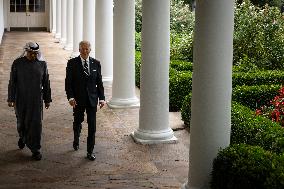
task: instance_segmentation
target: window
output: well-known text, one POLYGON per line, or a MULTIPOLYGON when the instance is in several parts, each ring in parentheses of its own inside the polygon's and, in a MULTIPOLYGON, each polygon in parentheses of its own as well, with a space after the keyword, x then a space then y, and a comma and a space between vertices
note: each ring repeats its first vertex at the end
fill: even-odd
POLYGON ((26 12, 26 0, 10 0, 10 12, 26 12))
POLYGON ((10 0, 10 12, 45 12, 45 0, 10 0))
POLYGON ((29 11, 32 12, 45 12, 45 1, 43 0, 29 0, 29 11))

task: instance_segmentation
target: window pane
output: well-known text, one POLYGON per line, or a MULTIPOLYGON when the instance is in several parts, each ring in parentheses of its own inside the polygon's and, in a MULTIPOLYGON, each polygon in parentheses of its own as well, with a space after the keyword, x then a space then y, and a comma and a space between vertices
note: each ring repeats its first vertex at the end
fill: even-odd
POLYGON ((16 12, 26 12, 26 5, 16 5, 16 12))
POLYGON ((15 12, 15 5, 10 5, 10 12, 15 12))
POLYGON ((35 4, 35 0, 29 0, 29 5, 34 5, 35 4))
POLYGON ((45 1, 43 0, 35 0, 35 12, 45 12, 45 1))
POLYGON ((29 4, 29 12, 35 12, 34 7, 34 5, 29 4))
POLYGON ((10 12, 15 12, 15 0, 10 0, 10 12))

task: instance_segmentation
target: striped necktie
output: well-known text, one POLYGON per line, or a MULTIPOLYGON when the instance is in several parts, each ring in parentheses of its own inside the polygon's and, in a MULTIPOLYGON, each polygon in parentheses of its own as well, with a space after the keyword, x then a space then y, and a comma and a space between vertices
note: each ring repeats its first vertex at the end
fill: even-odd
POLYGON ((84 72, 88 77, 89 75, 88 65, 86 60, 84 60, 84 72))

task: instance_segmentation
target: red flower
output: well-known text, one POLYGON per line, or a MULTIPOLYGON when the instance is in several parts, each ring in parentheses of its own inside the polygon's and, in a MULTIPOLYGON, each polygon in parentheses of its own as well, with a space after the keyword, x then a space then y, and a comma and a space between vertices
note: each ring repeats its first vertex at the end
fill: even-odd
POLYGON ((275 96, 270 102, 270 105, 268 106, 263 106, 259 108, 261 109, 256 109, 255 115, 262 115, 266 117, 267 117, 273 121, 280 123, 284 128, 284 87, 282 87, 279 91, 279 95, 275 96))

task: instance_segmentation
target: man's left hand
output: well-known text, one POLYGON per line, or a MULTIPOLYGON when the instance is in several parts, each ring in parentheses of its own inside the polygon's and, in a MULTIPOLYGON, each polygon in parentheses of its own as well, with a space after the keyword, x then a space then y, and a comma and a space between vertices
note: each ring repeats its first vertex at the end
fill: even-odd
POLYGON ((100 110, 103 106, 104 108, 104 105, 107 103, 104 101, 100 101, 99 104, 100 110))
POLYGON ((47 110, 50 106, 50 103, 45 103, 45 107, 47 110))

